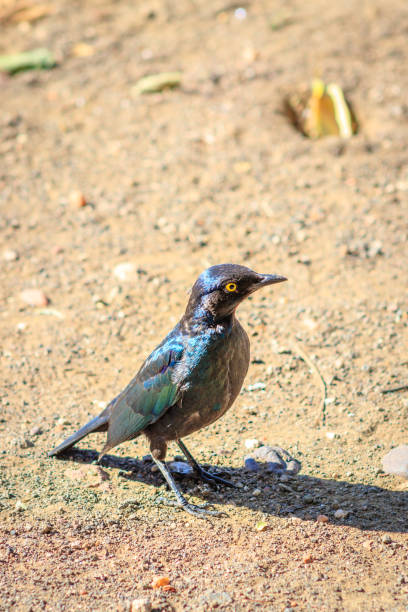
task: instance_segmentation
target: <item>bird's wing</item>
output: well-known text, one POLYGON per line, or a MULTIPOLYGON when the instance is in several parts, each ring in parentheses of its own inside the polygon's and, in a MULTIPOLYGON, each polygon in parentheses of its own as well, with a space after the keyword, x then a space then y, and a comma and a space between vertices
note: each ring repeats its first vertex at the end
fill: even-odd
POLYGON ((107 442, 103 452, 125 441, 133 438, 142 430, 160 418, 166 410, 176 403, 180 397, 180 383, 174 380, 174 371, 176 366, 180 361, 183 355, 183 346, 173 341, 163 343, 150 355, 137 374, 127 386, 111 404, 107 442))

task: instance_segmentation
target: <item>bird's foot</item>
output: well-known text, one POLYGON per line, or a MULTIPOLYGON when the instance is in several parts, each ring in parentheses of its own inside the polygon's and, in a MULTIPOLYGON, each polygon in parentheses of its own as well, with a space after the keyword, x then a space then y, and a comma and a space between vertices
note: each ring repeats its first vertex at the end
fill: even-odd
POLYGON ((183 497, 183 500, 177 501, 170 500, 163 498, 158 498, 158 502, 159 501, 168 506, 181 508, 190 514, 198 518, 208 518, 211 516, 219 517, 224 516, 229 516, 224 512, 208 509, 208 506, 200 506, 190 503, 183 497))
POLYGON ((212 485, 216 484, 220 484, 228 487, 235 488, 236 486, 234 483, 219 476, 212 473, 206 471, 201 468, 199 469, 195 468, 195 472, 198 477, 204 481, 212 485))
POLYGON ((236 487, 236 485, 232 482, 224 479, 217 475, 211 473, 204 470, 200 465, 194 458, 182 440, 178 440, 177 442, 184 455, 185 455, 189 464, 193 469, 195 473, 199 478, 208 483, 213 485, 215 484, 219 484, 230 487, 236 487))

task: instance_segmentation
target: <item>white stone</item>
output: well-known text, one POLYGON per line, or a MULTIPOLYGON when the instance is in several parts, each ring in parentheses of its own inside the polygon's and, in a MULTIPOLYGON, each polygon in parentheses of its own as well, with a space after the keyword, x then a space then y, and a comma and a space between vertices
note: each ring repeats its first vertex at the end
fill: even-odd
POLYGON ((130 608, 130 612, 151 612, 152 608, 152 605, 150 600, 146 598, 139 598, 141 599, 136 599, 131 602, 130 608))
POLYGON ((248 439, 246 440, 245 441, 245 447, 249 450, 251 450, 257 448, 261 446, 261 443, 256 439, 248 439))
POLYGON ((134 280, 136 277, 136 267, 134 263, 128 262, 124 262, 115 266, 113 273, 116 278, 121 281, 128 282, 134 280))
POLYGON ((348 512, 342 509, 338 509, 334 514, 334 517, 337 519, 345 518, 348 514, 348 512))
POLYGON ((19 257, 18 252, 14 250, 10 249, 7 249, 3 251, 3 259, 8 262, 17 260, 19 257))
POLYGON ((384 472, 407 478, 408 478, 408 445, 400 445, 392 450, 384 456, 382 461, 384 472))

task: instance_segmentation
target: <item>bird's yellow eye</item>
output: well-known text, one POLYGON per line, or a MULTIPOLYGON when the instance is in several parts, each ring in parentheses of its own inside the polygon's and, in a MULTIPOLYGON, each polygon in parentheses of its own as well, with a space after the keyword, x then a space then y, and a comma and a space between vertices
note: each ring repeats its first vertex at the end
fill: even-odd
POLYGON ((229 292, 235 292, 237 290, 237 286, 236 283, 231 283, 233 282, 226 284, 225 289, 229 292))

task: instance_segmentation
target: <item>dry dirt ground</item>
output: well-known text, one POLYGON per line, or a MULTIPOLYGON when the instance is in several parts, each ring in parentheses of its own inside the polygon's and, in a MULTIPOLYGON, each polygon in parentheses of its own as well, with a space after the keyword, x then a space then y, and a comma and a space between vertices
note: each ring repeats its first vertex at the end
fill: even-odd
MULTIPOLYGON (((1 610, 125 610, 133 599, 147 597, 156 610, 294 610, 399 611, 408 609, 407 483, 381 472, 381 458, 392 446, 408 442, 407 390, 381 393, 407 384, 407 365, 408 33, 407 1, 251 1, 238 5, 218 0, 131 2, 55 0, 52 13, 32 23, 1 22, 0 53, 50 47, 59 61, 56 69, 1 77, 0 150, 1 313, 0 602, 1 610), (143 359, 182 314, 188 290, 198 273, 209 265, 229 261, 288 276, 290 282, 262 291, 240 307, 238 316, 251 335, 252 359, 246 385, 232 410, 221 421, 187 440, 199 461, 225 470, 241 489, 212 491, 190 478, 178 478, 184 491, 195 503, 212 502, 229 516, 202 522, 162 502, 172 497, 145 460, 145 440, 124 444, 105 459, 102 473, 92 462, 103 443, 102 433, 84 440, 66 460, 48 459, 45 452, 83 423, 127 383, 143 359), (310 142, 292 128, 281 110, 284 97, 317 75, 344 86, 360 122, 360 133, 345 143, 334 137, 310 142), (302 473, 286 482, 244 470, 245 439, 283 445, 302 462, 302 473), (146 96, 135 96, 131 89, 142 75, 169 70, 182 71, 182 88, 146 96), (20 298, 23 289, 40 287, 51 300, 46 308, 29 306, 20 298), (323 424, 321 381, 312 364, 316 364, 327 385, 326 420, 323 424), (151 580, 166 575, 175 590, 151 589, 151 580), (80 209, 70 202, 70 192, 80 189, 89 203, 80 209), (120 263, 134 264, 125 280, 118 279, 113 270, 120 263), (263 532, 255 528, 260 519, 268 525, 263 532)), ((1 11, 9 10, 12 3, 2 0, 1 11)))

